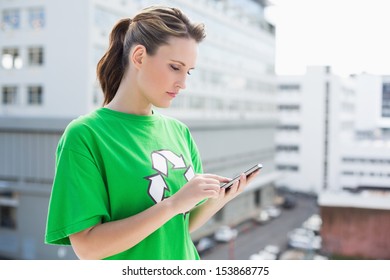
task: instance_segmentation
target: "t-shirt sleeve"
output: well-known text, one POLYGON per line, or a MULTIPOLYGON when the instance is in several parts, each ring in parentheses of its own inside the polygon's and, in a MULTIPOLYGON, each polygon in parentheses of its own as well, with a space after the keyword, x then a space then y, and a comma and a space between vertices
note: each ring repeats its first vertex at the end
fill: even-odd
MULTIPOLYGON (((79 151, 74 150, 74 146, 77 146, 77 138, 72 145, 68 145, 66 141, 59 144, 56 156, 56 173, 54 178, 51 196, 49 205, 46 229, 45 242, 49 244, 61 244, 70 245, 69 235, 78 232, 102 222, 107 222, 110 218, 109 214, 108 195, 102 176, 92 158, 87 152, 83 153, 79 151)), ((77 149, 81 150, 80 145, 77 149)))
POLYGON ((189 144, 189 148, 191 153, 192 161, 193 166, 195 174, 202 174, 203 172, 203 167, 200 154, 197 146, 196 143, 193 138, 191 133, 187 127, 187 132, 186 130, 187 136, 187 140, 189 144))
MULTIPOLYGON (((190 150, 191 152, 192 162, 195 174, 202 174, 203 172, 203 167, 200 154, 197 146, 188 128, 187 129, 187 138, 189 145, 190 150)), ((204 203, 208 199, 205 199, 201 201, 196 205, 200 205, 204 203)))

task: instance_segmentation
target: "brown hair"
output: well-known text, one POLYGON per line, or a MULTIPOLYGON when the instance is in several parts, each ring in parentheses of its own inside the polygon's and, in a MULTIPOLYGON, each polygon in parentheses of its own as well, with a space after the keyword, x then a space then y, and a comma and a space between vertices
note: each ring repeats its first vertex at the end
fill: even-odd
POLYGON ((136 44, 142 44, 146 49, 147 54, 151 55, 155 54, 158 47, 164 44, 167 44, 170 37, 191 38, 200 43, 205 37, 204 24, 192 24, 189 20, 179 9, 159 6, 152 6, 141 10, 133 19, 127 18, 118 21, 111 32, 109 42, 109 48, 97 64, 97 76, 104 95, 104 100, 103 105, 108 104, 114 97, 118 89, 124 73, 128 66, 128 57, 131 47, 136 44))

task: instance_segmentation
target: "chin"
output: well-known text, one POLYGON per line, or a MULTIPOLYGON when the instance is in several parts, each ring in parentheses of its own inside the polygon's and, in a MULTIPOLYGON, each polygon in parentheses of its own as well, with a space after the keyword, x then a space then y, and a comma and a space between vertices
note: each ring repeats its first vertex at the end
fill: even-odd
POLYGON ((154 104, 153 103, 154 107, 165 109, 170 107, 171 106, 171 102, 163 102, 165 103, 154 104))

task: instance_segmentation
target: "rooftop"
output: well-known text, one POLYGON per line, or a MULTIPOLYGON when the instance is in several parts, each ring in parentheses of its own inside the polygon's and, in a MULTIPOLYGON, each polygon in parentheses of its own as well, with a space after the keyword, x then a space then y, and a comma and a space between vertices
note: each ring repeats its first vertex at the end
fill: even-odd
POLYGON ((356 208, 375 209, 386 210, 390 210, 390 187, 388 191, 364 191, 357 193, 353 193, 345 191, 329 191, 319 194, 318 201, 318 205, 326 207, 341 207, 350 208, 348 207, 356 208))

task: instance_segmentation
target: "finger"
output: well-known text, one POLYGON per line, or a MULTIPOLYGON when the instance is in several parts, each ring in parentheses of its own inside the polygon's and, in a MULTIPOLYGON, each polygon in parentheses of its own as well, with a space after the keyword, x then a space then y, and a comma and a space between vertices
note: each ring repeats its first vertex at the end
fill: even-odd
POLYGON ((262 171, 258 170, 252 173, 248 176, 246 177, 249 178, 255 177, 262 171))
POLYGON ((243 190, 247 184, 247 178, 245 174, 241 174, 238 187, 237 188, 237 192, 239 192, 243 191, 243 190))
POLYGON ((240 179, 241 182, 245 185, 247 182, 247 176, 245 174, 241 174, 240 179))
MULTIPOLYGON (((238 181, 237 181, 229 188, 228 193, 230 194, 234 194, 236 193, 238 189, 240 184, 241 184, 239 179, 238 181)), ((241 177, 240 178, 241 180, 241 177)))
POLYGON ((220 181, 214 178, 205 178, 202 180, 204 180, 203 182, 207 184, 214 184, 219 185, 220 183, 220 181))
POLYGON ((212 178, 218 180, 220 182, 227 182, 231 180, 231 178, 226 177, 217 175, 215 174, 204 174, 203 173, 204 177, 208 178, 212 178))
POLYGON ((208 198, 218 198, 219 196, 219 192, 214 190, 205 190, 204 193, 207 199, 208 198))
POLYGON ((255 172, 251 174, 251 175, 246 178, 247 179, 247 183, 248 183, 254 179, 260 172, 260 170, 259 170, 255 172))
POLYGON ((204 184, 213 184, 220 185, 221 183, 221 181, 214 176, 208 176, 211 174, 200 174, 195 178, 194 176, 194 179, 199 181, 199 183, 204 184))
POLYGON ((204 190, 213 190, 219 192, 221 188, 221 187, 220 183, 205 183, 205 182, 201 184, 200 183, 199 187, 204 190))

